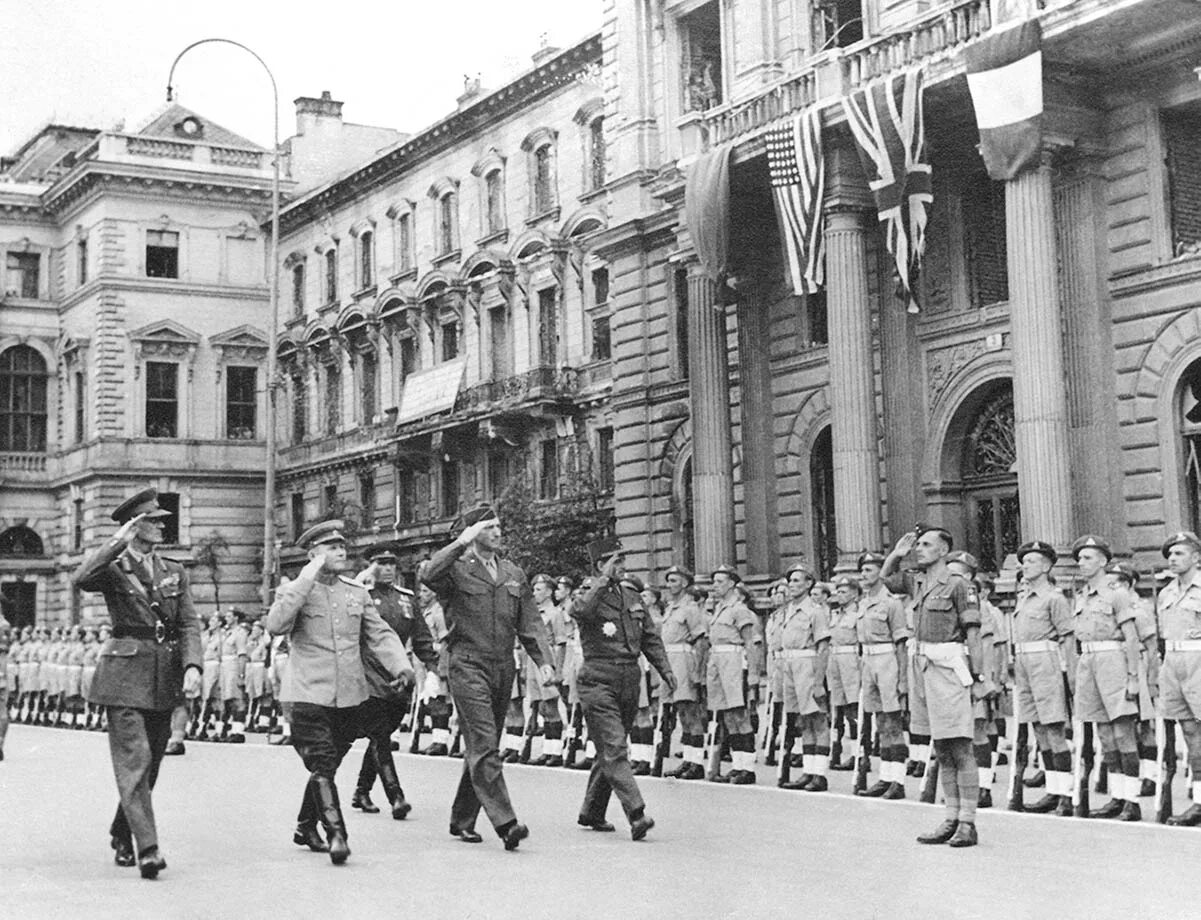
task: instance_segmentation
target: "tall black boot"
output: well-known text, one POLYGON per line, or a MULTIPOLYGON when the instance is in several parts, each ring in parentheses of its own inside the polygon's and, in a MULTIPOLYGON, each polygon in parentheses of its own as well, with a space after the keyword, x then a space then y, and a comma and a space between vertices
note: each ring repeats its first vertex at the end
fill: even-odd
MULTIPOLYGON (((374 740, 369 740, 368 747, 363 756, 354 794, 352 798, 352 808, 358 809, 368 814, 377 814, 381 810, 373 803, 370 797, 370 792, 374 784, 377 773, 377 766, 379 755, 379 744, 374 740)), ((386 744, 390 756, 390 746, 386 744)))
POLYGON ((293 836, 294 843, 300 846, 307 846, 312 852, 328 852, 329 849, 317 830, 318 810, 314 795, 314 778, 311 774, 306 784, 301 807, 297 817, 297 825, 293 836))
POLYGON ((386 796, 391 805, 392 816, 394 820, 403 820, 411 810, 412 806, 405 800, 404 793, 399 781, 391 751, 383 745, 376 744, 371 746, 374 751, 377 771, 386 796))
POLYGON ((313 774, 312 779, 314 796, 321 821, 325 829, 328 842, 331 862, 337 865, 343 864, 351 854, 348 846, 346 828, 335 783, 332 777, 313 774))

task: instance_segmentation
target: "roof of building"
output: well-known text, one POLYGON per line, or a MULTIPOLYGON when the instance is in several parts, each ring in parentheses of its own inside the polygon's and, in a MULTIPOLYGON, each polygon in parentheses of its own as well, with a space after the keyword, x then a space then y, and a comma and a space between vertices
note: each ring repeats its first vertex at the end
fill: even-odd
POLYGON ((169 103, 166 107, 156 113, 140 128, 129 133, 147 137, 157 137, 166 139, 203 141, 211 145, 249 148, 261 150, 265 148, 178 103, 169 103), (182 127, 190 118, 200 126, 201 134, 190 134, 182 127))

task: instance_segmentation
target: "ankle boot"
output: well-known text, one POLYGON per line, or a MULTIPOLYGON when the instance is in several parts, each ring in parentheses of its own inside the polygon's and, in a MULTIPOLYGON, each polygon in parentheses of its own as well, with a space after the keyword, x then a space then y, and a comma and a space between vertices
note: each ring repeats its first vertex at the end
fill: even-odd
POLYGON ((335 783, 331 777, 313 774, 313 792, 316 806, 327 837, 331 862, 336 865, 341 865, 346 861, 351 852, 348 846, 346 828, 335 783))

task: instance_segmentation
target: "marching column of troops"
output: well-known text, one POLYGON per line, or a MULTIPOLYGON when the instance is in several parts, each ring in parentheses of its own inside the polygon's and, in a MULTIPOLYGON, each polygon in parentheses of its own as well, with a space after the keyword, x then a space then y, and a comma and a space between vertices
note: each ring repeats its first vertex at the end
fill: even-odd
POLYGON ((116 862, 153 879, 163 867, 150 799, 161 759, 187 737, 241 740, 243 730, 270 730, 290 741, 308 772, 293 837, 296 844, 344 863, 350 852, 334 775, 355 738, 368 738, 351 805, 366 813, 379 812, 370 795, 378 777, 395 820, 410 812, 392 755, 398 728, 432 738, 424 753, 463 757, 463 773, 450 814, 450 834, 473 844, 481 809, 508 850, 530 835, 511 804, 501 769, 507 761, 591 771, 577 823, 606 832, 608 798, 616 792, 637 841, 653 827, 634 777, 650 774, 734 784, 757 783, 756 763, 775 768, 778 787, 825 793, 830 770, 853 770, 856 795, 903 800, 908 777, 917 778, 922 801, 943 800, 945 820, 918 842, 963 847, 977 843, 976 809, 991 807, 996 766, 1012 758, 1006 802, 1011 809, 1138 822, 1141 798, 1153 797, 1157 820, 1176 826, 1201 826, 1201 537, 1177 533, 1162 545, 1169 577, 1152 605, 1139 596, 1140 576, 1097 535, 1084 535, 1071 547, 1072 569, 1051 544, 1035 539, 1018 548, 1020 579, 1012 612, 991 604, 992 582, 942 527, 918 527, 886 554, 864 552, 855 570, 825 584, 804 564, 793 565, 771 588, 765 622, 733 565, 716 568, 704 593, 680 566, 664 572, 662 592, 625 571, 621 545, 606 539, 588 546, 596 571, 584 584, 542 573, 531 578, 504 557, 500 523, 486 506, 463 517, 455 540, 422 566, 418 595, 397 584, 397 545, 375 544, 355 578, 340 521, 320 522, 297 540, 310 559, 295 580, 283 580, 264 622, 245 623, 236 610, 198 622, 183 565, 157 556, 164 512, 149 488, 114 510, 118 533, 86 560, 75 579, 80 588, 104 593, 113 624, 86 628, 0 630, 0 759, 8 717, 31 724, 107 729, 121 803, 109 832, 116 862), (1191 806, 1172 816, 1177 730, 1184 740, 1191 806), (1109 802, 1090 810, 1089 790, 1110 792, 1109 802), (1024 790, 1041 786, 1046 794, 1027 804, 1024 790))

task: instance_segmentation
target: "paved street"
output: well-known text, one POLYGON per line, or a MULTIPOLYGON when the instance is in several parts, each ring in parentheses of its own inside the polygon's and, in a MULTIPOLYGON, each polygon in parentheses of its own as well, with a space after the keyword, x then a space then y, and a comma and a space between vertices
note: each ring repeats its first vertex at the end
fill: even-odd
MULTIPOLYGON (((646 843, 632 843, 614 804, 619 833, 604 835, 577 829, 574 819, 584 780, 580 773, 529 767, 506 768, 515 805, 533 833, 516 854, 505 853, 494 837, 472 847, 448 837, 445 820, 461 762, 400 755, 397 764, 415 811, 405 823, 351 811, 347 815, 353 856, 343 869, 290 843, 290 831, 304 774, 292 750, 266 746, 259 737, 244 746, 189 744, 187 756, 167 759, 156 800, 168 871, 154 884, 112 864, 106 832, 115 796, 104 735, 17 726, 12 727, 0 771, 2 916, 17 918, 149 918, 418 916, 428 918, 726 917, 917 918, 1007 918, 1073 917, 1171 920, 1197 916, 1195 870, 1201 850, 1201 832, 1012 814, 995 810, 980 815, 981 847, 962 851, 915 845, 912 836, 938 822, 941 810, 911 802, 890 803, 779 791, 769 787, 728 787, 650 779, 642 781, 649 811, 659 823, 646 843)), ((343 798, 348 804, 361 747, 360 741, 341 776, 343 798)))

